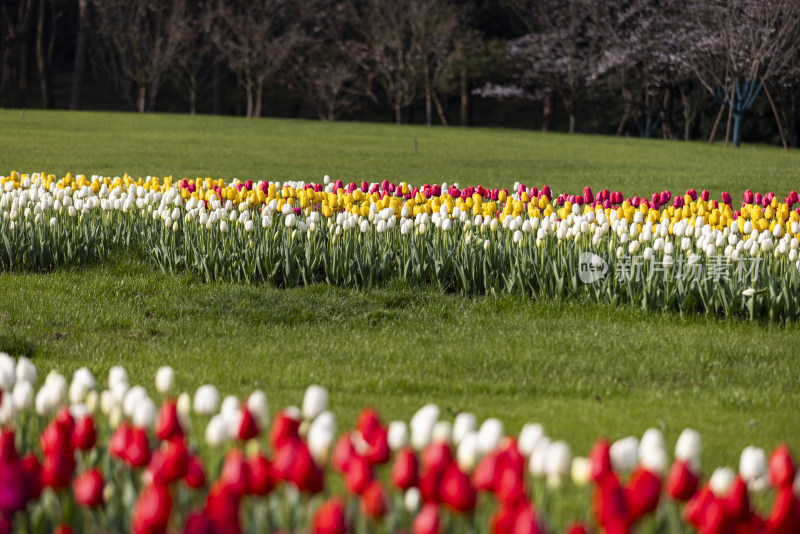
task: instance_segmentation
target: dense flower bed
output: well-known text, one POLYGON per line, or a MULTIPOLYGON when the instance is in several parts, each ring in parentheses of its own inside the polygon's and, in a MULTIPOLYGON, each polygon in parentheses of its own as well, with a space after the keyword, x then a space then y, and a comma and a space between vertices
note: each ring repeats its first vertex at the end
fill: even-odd
POLYGON ((0 199, 0 269, 45 269, 94 261, 121 247, 140 246, 164 272, 192 271, 207 280, 264 281, 287 287, 318 282, 366 288, 397 278, 466 295, 520 293, 538 298, 575 297, 615 303, 628 302, 645 309, 708 313, 785 320, 800 317, 800 260, 798 256, 800 210, 797 191, 784 197, 747 191, 736 206, 727 192, 717 201, 692 189, 681 197, 666 191, 626 199, 621 192, 602 191, 555 195, 546 184, 541 190, 517 184, 513 191, 441 184, 417 188, 405 183, 341 183, 268 182, 171 179, 85 176, 13 175, 0 178, 3 193, 0 199))
POLYGON ((52 370, 37 391, 38 371, 28 359, 0 355, 0 532, 112 532, 159 533, 312 532, 322 534, 353 532, 410 532, 418 534, 450 532, 532 533, 545 532, 684 532, 691 527, 702 533, 795 533, 800 531, 800 482, 789 448, 780 445, 768 458, 763 449, 748 447, 742 453, 738 473, 727 467, 717 468, 706 481, 700 472, 700 434, 688 428, 680 434, 670 459, 662 431, 650 428, 640 437, 627 437, 612 443, 600 438, 586 457, 574 456, 568 443, 548 437, 539 423, 526 424, 518 435, 510 434, 498 418, 479 422, 473 414, 459 413, 451 422, 433 403, 420 408, 409 421, 383 422, 375 409, 364 408, 353 429, 338 434, 336 417, 328 408, 328 392, 320 386, 309 386, 299 407, 284 408, 270 420, 266 395, 258 390, 243 400, 229 395, 223 399, 212 384, 175 396, 175 375, 170 367, 158 369, 153 396, 142 386, 132 385, 124 368, 112 367, 104 390, 86 367, 75 372, 71 381, 52 370), (751 503, 752 492, 775 491, 771 510, 759 511, 751 503), (556 518, 553 512, 562 500, 577 503, 575 518, 556 518))

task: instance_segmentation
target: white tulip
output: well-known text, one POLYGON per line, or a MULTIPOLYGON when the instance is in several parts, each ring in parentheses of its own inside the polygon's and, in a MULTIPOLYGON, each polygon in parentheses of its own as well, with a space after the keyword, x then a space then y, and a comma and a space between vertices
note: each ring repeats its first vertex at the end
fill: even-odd
POLYGON ((571 478, 576 486, 584 486, 589 483, 591 475, 591 463, 588 458, 582 457, 576 457, 572 460, 571 471, 571 478))
POLYGON ((145 396, 138 401, 134 408, 132 418, 134 425, 143 428, 148 429, 152 428, 155 422, 157 412, 155 404, 149 397, 145 396))
POLYGON ((0 401, 0 425, 10 425, 15 417, 16 411, 13 400, 6 393, 0 401))
POLYGON ((656 449, 664 450, 665 444, 663 434, 661 431, 655 428, 649 428, 643 433, 638 450, 640 462, 647 452, 656 449))
POLYGON ((520 433, 518 443, 519 450, 524 456, 529 457, 532 453, 539 441, 544 435, 544 430, 542 425, 537 423, 526 423, 523 427, 520 433))
POLYGON ((665 473, 668 466, 668 461, 666 452, 663 447, 651 447, 647 449, 642 449, 640 445, 639 453, 640 457, 640 465, 651 472, 662 476, 665 473))
POLYGON ((315 418, 310 425, 307 436, 307 440, 310 452, 312 456, 319 465, 323 465, 327 463, 328 457, 336 435, 336 420, 334 415, 330 412, 324 411, 315 418))
POLYGON ((168 366, 161 366, 157 371, 155 379, 156 390, 160 393, 165 395, 170 393, 173 389, 175 384, 175 374, 173 369, 168 366))
POLYGON ((26 412, 33 408, 35 394, 31 382, 24 380, 18 380, 15 385, 11 395, 14 406, 18 412, 26 412))
POLYGON ((437 421, 433 427, 432 436, 432 441, 435 443, 450 443, 452 434, 452 424, 448 421, 437 421))
POLYGON ((538 442, 530 456, 528 466, 530 474, 535 477, 540 477, 546 475, 547 456, 547 452, 551 442, 550 438, 544 435, 538 442))
POLYGON ((129 378, 127 372, 123 367, 119 366, 113 366, 109 371, 108 383, 111 390, 115 389, 115 384, 124 384, 126 387, 126 391, 129 384, 129 378))
POLYGON ((409 439, 408 425, 403 421, 393 421, 389 423, 387 434, 389 448, 393 451, 397 451, 407 446, 409 439))
POLYGON ((403 500, 404 507, 406 511, 413 514, 417 512, 420 506, 421 500, 421 494, 420 490, 416 487, 411 487, 405 492, 403 500))
POLYGON ((35 385, 37 381, 37 371, 35 366, 27 357, 20 357, 17 362, 15 372, 17 381, 25 381, 29 382, 33 385, 35 385))
POLYGON ((68 394, 70 402, 74 404, 83 402, 88 391, 85 384, 78 380, 73 380, 69 388, 68 394))
POLYGON ((146 390, 142 387, 137 385, 131 388, 125 395, 122 404, 123 413, 128 417, 132 417, 137 404, 147 396, 146 390))
POLYGON ((548 485, 552 487, 559 487, 561 480, 570 470, 571 466, 571 450, 567 443, 563 441, 557 441, 550 444, 546 451, 545 466, 545 473, 547 476, 548 485))
POLYGON ((478 434, 474 431, 468 431, 462 438, 458 445, 456 457, 459 468, 466 472, 470 472, 475 466, 479 457, 478 442, 478 434))
POLYGON ((419 409, 414 415, 410 421, 411 437, 411 444, 414 449, 421 450, 425 448, 432 441, 433 428, 439 416, 439 407, 433 404, 429 404, 419 409))
POLYGON ((363 234, 368 232, 370 228, 370 224, 368 220, 366 219, 361 222, 360 226, 360 230, 363 234))
POLYGON ((6 353, 0 351, 0 390, 7 392, 12 391, 16 380, 16 364, 13 358, 12 358, 6 353))
POLYGON ((220 447, 227 441, 229 433, 226 420, 221 414, 212 416, 206 428, 205 437, 208 444, 213 447, 220 447))
POLYGON ((478 449, 481 454, 486 454, 492 451, 497 447, 504 436, 504 428, 502 423, 499 419, 493 418, 489 418, 483 422, 478 432, 478 449))
POLYGON ((328 405, 328 397, 329 397, 327 389, 318 385, 311 385, 306 390, 304 394, 302 406, 302 413, 304 418, 311 420, 327 409, 328 405))
POLYGON ((676 443, 675 450, 675 455, 676 459, 689 463, 692 470, 698 472, 700 465, 701 439, 698 432, 690 428, 686 428, 680 435, 676 443))
POLYGON ((453 426, 452 435, 453 442, 458 445, 467 434, 476 430, 477 426, 477 421, 474 414, 465 412, 461 412, 456 415, 453 426))
POLYGON ((228 415, 240 410, 241 403, 237 397, 232 395, 227 395, 223 400, 220 406, 220 413, 224 415, 228 415))
POLYGON ((767 463, 765 451, 763 449, 752 446, 748 446, 743 451, 740 458, 739 469, 739 473, 744 481, 753 489, 764 489, 766 485, 767 463))
POLYGON ((212 385, 203 385, 198 388, 195 394, 193 404, 194 411, 199 415, 213 415, 218 410, 220 400, 218 390, 212 385))
POLYGON ((611 462, 614 470, 621 473, 626 473, 632 471, 636 466, 638 462, 638 439, 632 436, 620 439, 611 445, 610 452, 611 462))
POLYGON ((735 478, 735 472, 730 467, 720 467, 713 472, 709 480, 709 486, 715 496, 719 498, 727 496, 735 478))
POLYGON ((269 415, 268 402, 266 396, 262 390, 255 390, 247 399, 245 403, 249 411, 259 424, 260 427, 266 427, 269 422, 269 415))

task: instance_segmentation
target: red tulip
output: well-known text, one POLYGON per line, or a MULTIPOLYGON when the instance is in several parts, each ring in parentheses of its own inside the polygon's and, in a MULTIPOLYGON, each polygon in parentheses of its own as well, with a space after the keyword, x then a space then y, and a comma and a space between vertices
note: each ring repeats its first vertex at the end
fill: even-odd
MULTIPOLYGON (((525 500, 526 496, 525 494, 523 478, 521 474, 508 465, 504 465, 498 469, 495 479, 494 492, 498 502, 507 506, 511 506, 525 500)), ((502 465, 502 462, 497 463, 502 465)))
POLYGON ((315 463, 306 443, 300 440, 286 443, 276 451, 272 464, 272 469, 276 479, 294 483, 302 491, 316 493, 322 491, 324 484, 324 477, 321 469, 315 463))
POLYGON ((127 422, 122 421, 110 438, 108 447, 110 455, 126 461, 127 455, 127 447, 131 440, 132 428, 127 422))
POLYGON ((582 523, 578 522, 570 525, 567 529, 565 534, 588 534, 588 528, 582 523))
POLYGON ((0 516, 0 534, 11 534, 13 526, 9 517, 0 516))
POLYGON ((490 520, 490 530, 492 534, 514 534, 514 530, 518 514, 527 503, 521 503, 510 506, 500 506, 490 520))
POLYGON ((794 494, 791 485, 785 485, 780 487, 777 491, 774 503, 769 516, 766 521, 766 530, 771 534, 787 534, 800 532, 800 506, 797 498, 794 494))
POLYGON ((38 458, 32 453, 28 453, 21 459, 20 466, 25 476, 25 479, 27 483, 27 497, 34 500, 39 499, 42 490, 41 473, 41 464, 38 458))
POLYGON ((376 426, 370 433, 369 437, 364 437, 367 444, 367 448, 363 454, 364 458, 372 464, 375 465, 387 463, 389 461, 391 454, 388 443, 388 434, 387 429, 381 426, 376 426))
POLYGON ((172 497, 167 487, 157 484, 150 484, 141 492, 134 508, 131 524, 132 531, 137 534, 151 534, 164 533, 168 525, 173 502, 172 497))
POLYGON ((769 459, 769 479, 772 485, 776 487, 780 487, 786 485, 792 485, 795 478, 795 469, 793 460, 791 456, 791 452, 786 444, 783 444, 774 450, 769 459))
POLYGON ((458 467, 457 463, 452 462, 445 472, 441 481, 439 493, 443 503, 452 509, 459 512, 470 512, 475 509, 476 501, 476 491, 471 485, 469 477, 458 467))
POLYGON ((439 534, 440 528, 439 508, 434 504, 429 504, 424 505, 415 518, 412 524, 412 534, 439 534))
POLYGON ((255 419, 249 409, 245 407, 242 410, 242 417, 238 432, 238 436, 240 440, 245 441, 255 438, 259 435, 260 431, 255 419))
POLYGON ((406 447, 397 453, 391 473, 391 479, 394 486, 402 490, 406 490, 417 485, 419 480, 418 469, 419 471, 418 462, 416 456, 410 448, 406 447))
POLYGON ((749 497, 746 483, 740 476, 736 476, 727 496, 721 499, 722 504, 724 505, 726 514, 733 522, 740 523, 748 522, 752 514, 750 506, 749 497))
POLYGON ((423 450, 421 455, 422 465, 421 467, 423 475, 433 472, 442 474, 449 465, 454 461, 452 451, 448 443, 432 443, 423 450))
POLYGON ((696 474, 693 473, 686 462, 677 459, 672 465, 666 481, 666 491, 672 498, 678 501, 686 501, 693 497, 697 491, 699 480, 696 474))
POLYGON ((531 504, 526 502, 519 510, 514 524, 514 534, 542 534, 543 532, 538 524, 535 512, 531 504))
POLYGON ((240 516, 239 518, 241 495, 239 489, 219 479, 212 487, 209 493, 204 511, 205 515, 213 526, 212 532, 217 533, 241 533, 240 516))
POLYGON ((382 519, 388 513, 388 499, 385 490, 379 481, 373 481, 368 486, 363 493, 361 497, 361 504, 364 515, 374 520, 382 519))
POLYGON ((348 471, 348 464, 350 459, 355 453, 349 434, 343 434, 338 440, 334 448, 332 459, 332 465, 335 470, 341 473, 348 471))
POLYGON ((163 403, 160 410, 155 429, 156 436, 161 440, 166 440, 178 437, 183 437, 183 430, 181 426, 177 411, 177 407, 175 401, 168 400, 163 403))
POLYGON ((151 454, 150 448, 146 431, 142 428, 136 427, 132 427, 127 435, 128 441, 125 452, 125 458, 130 465, 135 468, 146 467, 150 460, 151 454))
POLYGON ((232 449, 228 453, 224 461, 218 482, 228 486, 231 491, 233 491, 240 498, 245 495, 250 484, 249 479, 249 469, 240 450, 236 449, 232 449))
POLYGON ((589 459, 591 467, 590 475, 592 480, 599 483, 607 474, 612 472, 612 467, 610 457, 610 443, 604 439, 597 441, 590 452, 589 459))
POLYGON ((70 526, 66 525, 60 525, 53 531, 54 533, 55 534, 75 534, 73 529, 70 526))
POLYGON ((484 456, 478 463, 472 475, 472 485, 478 490, 494 492, 495 474, 497 470, 497 464, 500 451, 496 450, 484 456))
POLYGON ((613 472, 608 472, 597 485, 593 497, 593 509, 595 517, 600 525, 607 527, 623 519, 627 522, 629 514, 624 492, 617 477, 613 472))
POLYGON ((184 480, 187 486, 194 489, 202 488, 206 484, 206 479, 202 462, 199 457, 193 456, 188 460, 187 471, 184 480))
POLYGON ((99 505, 103 503, 103 495, 104 483, 102 475, 98 469, 91 469, 83 473, 76 478, 73 483, 73 491, 76 503, 84 507, 90 508, 99 505))
POLYGON ((296 419, 289 417, 286 413, 282 412, 275 417, 270 435, 270 444, 275 451, 286 443, 292 441, 300 441, 299 430, 300 422, 296 419))
POLYGON ((148 468, 151 472, 155 481, 161 484, 169 484, 185 477, 188 471, 189 463, 189 453, 182 437, 179 436, 163 442, 162 447, 154 452, 151 458, 148 468))
POLYGON ((707 515, 709 508, 716 499, 708 484, 699 490, 687 503, 683 512, 684 517, 688 523, 698 528, 705 524, 707 515))
POLYGON ((76 423, 73 430, 71 438, 71 443, 74 448, 83 451, 87 451, 93 448, 96 442, 96 430, 94 421, 92 417, 88 415, 79 419, 76 423))
POLYGON ((65 424, 60 425, 54 420, 47 424, 40 437, 40 446, 41 450, 44 455, 59 453, 71 448, 72 431, 70 427, 65 424))
POLYGON ((261 496, 266 495, 274 488, 274 481, 270 462, 265 456, 259 453, 247 459, 247 465, 249 472, 249 479, 248 494, 261 496))
MULTIPOLYGON (((2 516, 10 518, 14 514, 24 508, 28 498, 28 490, 25 471, 24 471, 20 462, 15 458, 13 459, 0 461, 0 512, 2 516)), ((7 450, 2 453, 11 457, 16 457, 16 451, 14 450, 13 455, 7 450)))
POLYGON ((345 534, 347 531, 345 521, 345 512, 343 502, 337 497, 333 497, 320 506, 314 515, 312 522, 312 526, 314 534, 345 534))
POLYGON ((657 508, 661 492, 662 483, 659 477, 650 471, 641 467, 637 467, 633 472, 629 480, 624 489, 625 500, 628 508, 631 522, 635 522, 647 514, 651 513, 657 508))
POLYGON ((42 465, 41 478, 43 487, 50 487, 54 489, 62 489, 68 487, 75 468, 75 460, 71 452, 62 451, 46 455, 42 465))
POLYGON ((15 434, 13 430, 9 429, 2 429, 0 432, 0 463, 9 463, 18 461, 18 456, 15 439, 15 434))
POLYGON ((348 491, 357 495, 361 495, 373 480, 372 467, 370 463, 360 456, 354 455, 348 463, 348 470, 344 473, 345 485, 348 491))
POLYGON ((187 519, 183 534, 215 534, 214 525, 212 521, 202 512, 193 512, 187 519))

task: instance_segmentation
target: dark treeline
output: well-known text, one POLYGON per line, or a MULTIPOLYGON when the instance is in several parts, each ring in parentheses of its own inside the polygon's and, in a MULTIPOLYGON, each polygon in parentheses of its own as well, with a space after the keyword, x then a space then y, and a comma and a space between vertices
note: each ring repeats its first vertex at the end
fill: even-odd
POLYGON ((153 111, 388 121, 423 124, 503 126, 679 139, 710 138, 778 143, 797 148, 800 131, 800 2, 794 0, 351 0, 0 0, 0 106, 21 108, 116 109, 142 112, 153 111))

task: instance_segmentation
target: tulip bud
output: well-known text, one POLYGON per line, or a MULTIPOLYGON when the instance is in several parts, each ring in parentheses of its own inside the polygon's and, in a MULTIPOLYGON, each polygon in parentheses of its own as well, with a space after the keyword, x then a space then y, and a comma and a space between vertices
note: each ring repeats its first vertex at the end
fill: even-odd
POLYGON ((217 411, 219 404, 219 394, 216 388, 212 385, 204 385, 199 387, 195 394, 193 405, 194 411, 199 415, 212 415, 217 411))
POLYGON ((589 483, 591 476, 591 463, 586 457, 576 457, 572 460, 571 471, 571 478, 576 486, 584 486, 589 483))
POLYGON ((303 398, 302 411, 303 417, 310 420, 315 418, 318 415, 327 409, 328 401, 328 392, 323 386, 313 385, 307 388, 303 398))
POLYGON ((753 446, 748 446, 743 451, 740 458, 739 469, 739 474, 751 489, 759 490, 766 488, 766 480, 767 468, 766 455, 764 450, 753 446))
POLYGON ((689 463, 690 468, 696 472, 699 470, 700 462, 701 440, 698 432, 686 427, 680 435, 676 443, 675 452, 676 459, 689 463))
POLYGON ((484 421, 478 432, 478 447, 481 454, 486 454, 497 448, 504 435, 504 428, 502 422, 495 418, 491 418, 484 421))
POLYGON ((256 419, 261 427, 266 427, 269 421, 269 415, 268 402, 266 396, 262 390, 255 390, 247 399, 246 404, 248 409, 256 419))
POLYGON ((638 460, 638 441, 635 437, 632 436, 615 441, 611 446, 610 453, 612 465, 615 471, 625 473, 630 472, 636 467, 638 460))
POLYGON ((158 392, 165 395, 170 393, 174 387, 175 383, 175 374, 173 369, 168 366, 162 366, 157 371, 155 381, 156 388, 158 392))
POLYGON ((528 458, 532 453, 539 440, 544 436, 544 431, 542 425, 537 423, 526 423, 521 430, 518 442, 519 451, 528 458))
POLYGON ((387 439, 390 450, 397 451, 407 446, 409 440, 408 431, 408 427, 404 421, 393 421, 388 424, 387 439))

